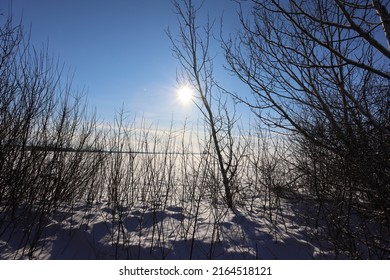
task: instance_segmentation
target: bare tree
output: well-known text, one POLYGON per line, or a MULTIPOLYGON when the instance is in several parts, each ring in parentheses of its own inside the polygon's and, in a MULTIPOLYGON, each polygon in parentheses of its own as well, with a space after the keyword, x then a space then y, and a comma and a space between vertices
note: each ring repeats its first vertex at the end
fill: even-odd
POLYGON ((233 182, 236 174, 239 157, 235 149, 236 142, 233 135, 233 126, 237 120, 234 109, 229 107, 226 100, 221 95, 220 88, 214 78, 212 61, 214 60, 210 55, 210 46, 212 38, 212 32, 213 24, 209 21, 202 27, 197 24, 197 13, 201 7, 196 8, 190 0, 184 1, 172 1, 179 19, 179 34, 176 38, 168 29, 168 35, 171 40, 173 53, 180 62, 184 70, 184 74, 182 78, 185 82, 190 83, 197 93, 197 98, 194 103, 205 118, 208 127, 210 131, 210 138, 217 158, 218 166, 224 188, 226 204, 230 208, 234 206, 233 195, 233 182))
MULTIPOLYGON (((376 220, 389 232, 390 228, 390 147, 389 143, 390 127, 390 50, 388 0, 378 1, 359 0, 309 1, 296 0, 284 1, 270 0, 262 1, 252 0, 250 14, 247 18, 241 9, 242 33, 224 42, 224 48, 231 71, 250 87, 254 98, 237 94, 233 97, 249 105, 264 123, 296 133, 303 157, 310 151, 311 160, 304 163, 307 172, 318 199, 330 199, 334 202, 329 216, 329 225, 338 228, 336 232, 352 241, 348 252, 357 252, 352 246, 360 234, 353 228, 351 214, 356 209, 376 220)), ((374 248, 375 240, 362 242, 374 248)), ((377 257, 385 251, 383 243, 377 257)), ((381 234, 380 240, 387 239, 381 234)))

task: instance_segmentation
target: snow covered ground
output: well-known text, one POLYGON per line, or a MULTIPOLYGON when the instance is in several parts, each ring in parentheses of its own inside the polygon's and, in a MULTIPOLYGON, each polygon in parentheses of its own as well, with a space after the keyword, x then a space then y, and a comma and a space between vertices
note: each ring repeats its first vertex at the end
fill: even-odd
POLYGON ((212 206, 204 200, 172 205, 157 204, 152 207, 140 205, 129 207, 110 207, 107 201, 91 205, 81 204, 71 209, 62 208, 44 223, 42 230, 35 243, 32 233, 21 223, 15 226, 8 226, 0 240, 0 259, 7 259, 107 259, 299 259, 332 259, 340 257, 325 249, 328 244, 314 237, 312 230, 305 227, 302 218, 294 214, 293 204, 285 203, 271 216, 265 207, 240 207, 230 210, 220 205, 212 206), (33 249, 29 251, 33 243, 33 249))

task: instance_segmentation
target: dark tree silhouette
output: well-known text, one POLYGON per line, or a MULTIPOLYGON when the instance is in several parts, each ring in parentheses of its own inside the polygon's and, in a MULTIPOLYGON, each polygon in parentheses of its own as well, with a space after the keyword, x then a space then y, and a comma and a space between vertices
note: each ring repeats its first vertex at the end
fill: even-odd
POLYGON ((329 232, 342 251, 346 250, 355 257, 369 256, 382 257, 389 254, 390 210, 390 40, 389 1, 341 0, 328 1, 324 0, 308 1, 295 0, 285 1, 270 0, 260 1, 253 0, 250 13, 247 17, 241 8, 242 32, 236 37, 225 40, 223 44, 230 70, 249 86, 254 98, 235 94, 235 98, 247 104, 268 125, 293 132, 299 146, 298 169, 305 174, 307 179, 305 187, 315 194, 319 203, 319 213, 324 210, 329 232), (354 216, 356 212, 365 219, 360 224, 354 216), (375 221, 380 229, 373 230, 368 224, 375 221), (367 244, 368 255, 362 251, 359 244, 367 244))
POLYGON ((233 183, 236 175, 238 162, 242 156, 242 151, 237 151, 237 144, 232 133, 234 125, 237 120, 234 109, 228 107, 226 100, 221 95, 220 88, 214 78, 212 60, 209 51, 210 42, 212 38, 212 25, 209 20, 204 28, 197 25, 196 17, 200 7, 196 9, 191 0, 185 1, 173 1, 174 6, 179 20, 179 34, 176 38, 168 30, 168 35, 171 40, 173 53, 180 62, 184 70, 184 80, 190 83, 198 94, 195 103, 205 118, 208 127, 210 131, 210 137, 217 159, 219 171, 224 189, 226 203, 229 208, 233 208, 233 183))

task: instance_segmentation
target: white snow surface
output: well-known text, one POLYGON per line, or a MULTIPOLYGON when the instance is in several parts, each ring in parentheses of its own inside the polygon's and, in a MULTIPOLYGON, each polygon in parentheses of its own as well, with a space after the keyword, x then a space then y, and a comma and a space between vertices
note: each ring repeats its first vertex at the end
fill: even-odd
POLYGON ((294 214, 293 205, 285 202, 277 209, 267 209, 259 203, 257 207, 253 204, 250 209, 238 206, 232 210, 220 205, 211 206, 210 202, 202 201, 172 205, 157 204, 153 206, 139 205, 114 207, 105 201, 88 205, 84 203, 70 209, 63 207, 45 221, 41 234, 37 238, 34 248, 29 251, 34 237, 23 224, 7 227, 0 239, 0 259, 74 259, 78 260, 93 259, 231 259, 332 259, 341 257, 333 254, 326 242, 314 237, 316 231, 305 227, 301 217, 294 214))

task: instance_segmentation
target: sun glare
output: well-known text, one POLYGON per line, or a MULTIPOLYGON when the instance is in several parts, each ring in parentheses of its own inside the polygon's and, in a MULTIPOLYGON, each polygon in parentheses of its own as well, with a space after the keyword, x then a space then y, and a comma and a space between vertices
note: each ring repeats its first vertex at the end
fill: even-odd
POLYGON ((190 87, 186 85, 184 85, 179 88, 177 94, 178 92, 178 99, 180 102, 181 103, 185 105, 191 102, 193 98, 193 89, 190 87))

